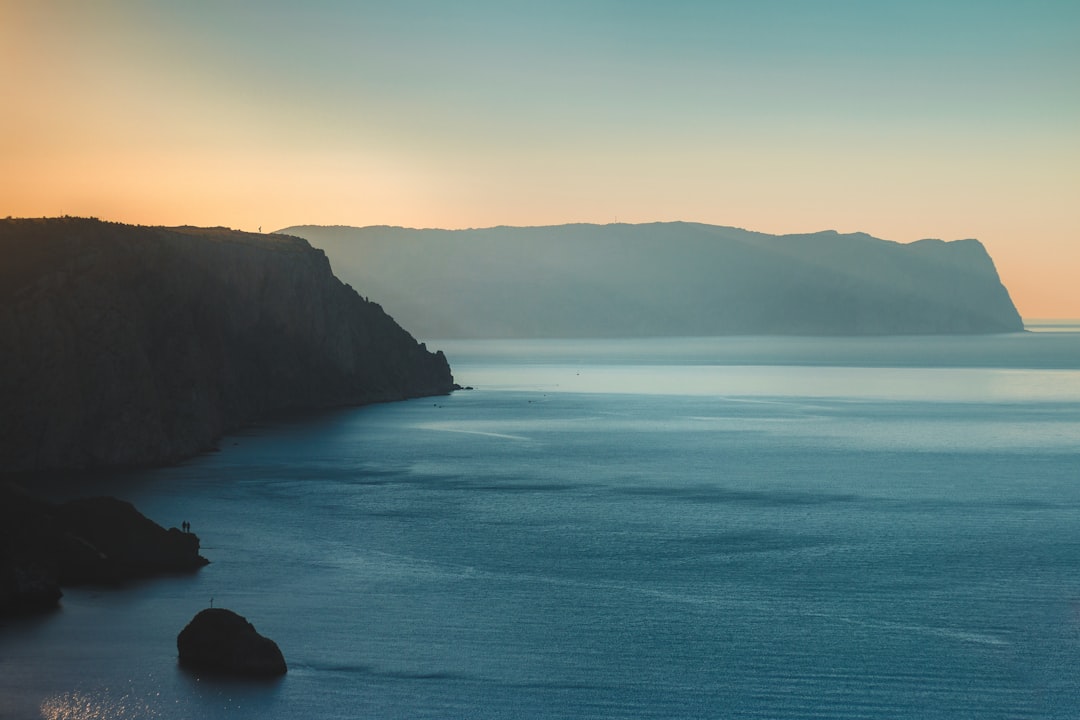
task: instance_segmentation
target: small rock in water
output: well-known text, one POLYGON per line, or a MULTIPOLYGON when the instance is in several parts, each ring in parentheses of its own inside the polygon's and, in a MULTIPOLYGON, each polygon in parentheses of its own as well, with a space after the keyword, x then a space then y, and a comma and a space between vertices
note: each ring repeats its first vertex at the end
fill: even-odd
POLYGON ((186 667, 227 674, 254 677, 271 677, 283 675, 288 671, 283 655, 274 641, 259 634, 251 623, 241 616, 225 608, 210 608, 200 611, 176 638, 180 664, 186 667))

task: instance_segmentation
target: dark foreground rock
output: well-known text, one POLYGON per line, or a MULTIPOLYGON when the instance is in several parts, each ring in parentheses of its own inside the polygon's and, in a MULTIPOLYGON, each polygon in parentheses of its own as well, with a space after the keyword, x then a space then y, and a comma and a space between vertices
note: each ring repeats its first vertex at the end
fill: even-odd
POLYGON ((37 563, 13 555, 6 547, 0 558, 0 616, 40 612, 58 607, 62 592, 53 571, 37 563))
POLYGON ((14 483, 1 483, 0 488, 0 615, 45 610, 56 607, 62 595, 59 585, 55 559, 52 550, 58 539, 58 535, 49 504, 32 497, 14 483))
POLYGON ((193 669, 233 675, 252 677, 275 677, 287 673, 287 667, 282 653, 274 641, 259 634, 251 623, 241 616, 229 610, 221 608, 211 608, 199 612, 177 637, 177 646, 181 665, 193 669))
POLYGON ((168 464, 212 447, 224 433, 282 412, 446 394, 455 388, 445 356, 428 351, 382 310, 334 277, 325 254, 298 238, 216 229, 141 227, 74 218, 0 220, 0 473, 168 464))
POLYGON ((167 530, 144 516, 129 503, 110 497, 89 498, 55 504, 33 497, 13 483, 0 485, 0 615, 55 608, 61 596, 61 586, 92 583, 111 584, 158 574, 195 571, 209 562, 199 554, 199 537, 173 528, 167 530))

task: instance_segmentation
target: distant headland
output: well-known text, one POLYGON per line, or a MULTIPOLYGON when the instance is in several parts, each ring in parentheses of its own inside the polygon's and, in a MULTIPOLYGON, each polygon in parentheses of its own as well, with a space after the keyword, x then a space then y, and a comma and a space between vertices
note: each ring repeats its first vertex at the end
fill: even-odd
POLYGON ((379 298, 390 313, 419 337, 440 338, 638 337, 732 335, 892 335, 1007 333, 1023 331, 1022 321, 985 248, 977 240, 923 240, 905 245, 864 235, 830 232, 779 236, 720 226, 675 222, 634 225, 564 225, 545 227, 503 227, 455 231, 388 227, 294 226, 279 232, 300 236, 326 251, 339 276, 379 298))
POLYGON ((300 238, 239 232, 223 228, 143 227, 76 218, 0 219, 0 470, 22 472, 165 464, 211 448, 223 434, 277 412, 377 402, 448 393, 456 387, 444 355, 428 351, 381 309, 335 278, 325 255, 300 238))

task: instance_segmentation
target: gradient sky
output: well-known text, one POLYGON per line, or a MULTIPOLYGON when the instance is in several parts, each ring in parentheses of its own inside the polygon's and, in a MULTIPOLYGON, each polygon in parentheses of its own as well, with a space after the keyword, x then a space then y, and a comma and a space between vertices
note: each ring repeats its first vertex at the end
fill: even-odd
POLYGON ((449 228, 596 222, 698 221, 770 232, 862 231, 891 240, 978 238, 986 244, 1024 317, 1080 317, 1080 2, 1073 0, 712 0, 573 0, 415 0, 284 2, 280 0, 0 0, 0 216, 88 215, 131 223, 217 225, 267 231, 294 224, 394 225, 449 228))

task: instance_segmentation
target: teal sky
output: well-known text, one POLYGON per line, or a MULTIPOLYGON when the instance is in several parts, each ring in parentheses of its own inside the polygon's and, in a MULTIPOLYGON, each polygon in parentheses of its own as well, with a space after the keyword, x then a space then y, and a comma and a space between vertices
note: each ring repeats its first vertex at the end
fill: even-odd
POLYGON ((9 158, 0 189, 12 215, 86 214, 148 224, 219 224, 249 229, 320 223, 455 227, 682 219, 775 232, 859 230, 890 239, 978 237, 987 244, 1025 317, 1080 315, 1080 290, 1073 289, 1080 253, 1080 1, 908 1, 610 2, 333 2, 0 0, 0 77, 11 90, 0 155, 9 158))

